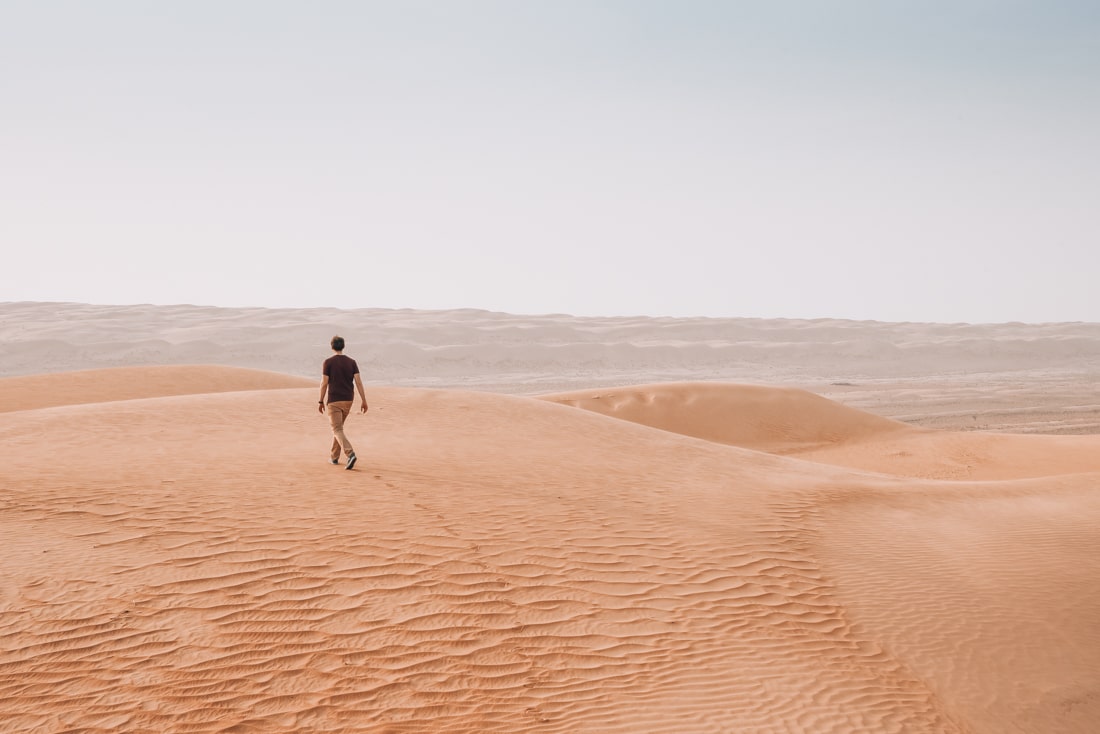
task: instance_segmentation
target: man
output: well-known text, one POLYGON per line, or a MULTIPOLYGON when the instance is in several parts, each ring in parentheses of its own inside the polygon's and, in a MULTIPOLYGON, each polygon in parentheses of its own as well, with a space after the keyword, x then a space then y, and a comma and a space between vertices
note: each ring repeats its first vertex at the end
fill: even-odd
POLYGON ((350 442, 344 432, 344 423, 351 412, 354 400, 354 389, 357 388, 362 401, 361 412, 366 414, 368 407, 357 363, 351 358, 342 353, 345 346, 345 340, 339 336, 334 336, 330 343, 332 350, 336 353, 323 362, 323 376, 318 404, 318 409, 323 415, 326 411, 326 391, 328 396, 327 407, 334 440, 331 449, 331 464, 338 465, 342 449, 347 458, 346 469, 351 470, 356 462, 356 455, 350 442))

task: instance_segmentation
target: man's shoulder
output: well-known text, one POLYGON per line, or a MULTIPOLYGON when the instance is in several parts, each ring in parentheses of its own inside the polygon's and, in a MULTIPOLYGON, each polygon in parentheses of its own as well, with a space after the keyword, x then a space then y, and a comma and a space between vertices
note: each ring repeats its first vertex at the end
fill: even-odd
POLYGON ((343 364, 341 357, 344 355, 332 355, 324 360, 322 367, 322 374, 329 375, 333 369, 333 368, 340 369, 339 366, 343 364))

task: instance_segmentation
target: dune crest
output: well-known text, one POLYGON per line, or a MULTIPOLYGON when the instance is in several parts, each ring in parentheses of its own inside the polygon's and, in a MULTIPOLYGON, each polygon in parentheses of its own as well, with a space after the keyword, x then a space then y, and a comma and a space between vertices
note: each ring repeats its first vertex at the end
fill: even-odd
POLYGON ((268 371, 216 365, 162 365, 156 366, 110 368, 14 377, 0 378, 0 412, 5 412, 77 404, 102 403, 123 400, 195 394, 302 387, 312 383, 307 379, 268 371))

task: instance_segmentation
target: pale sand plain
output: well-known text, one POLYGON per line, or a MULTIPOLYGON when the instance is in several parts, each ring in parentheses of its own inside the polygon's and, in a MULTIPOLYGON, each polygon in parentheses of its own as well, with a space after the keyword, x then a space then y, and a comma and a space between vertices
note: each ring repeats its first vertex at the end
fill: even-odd
MULTIPOLYGON (((349 331, 310 312, 207 310, 194 340, 160 327, 194 362, 219 359, 226 344, 268 369, 168 364, 162 353, 134 353, 125 368, 67 372, 125 358, 120 349, 140 342, 154 306, 56 323, 58 304, 0 305, 1 368, 35 357, 41 373, 0 378, 0 731, 113 732, 1094 732, 1100 718, 1100 436, 1090 433, 1096 409, 1094 325, 1003 326, 867 325, 900 341, 920 326, 928 353, 941 350, 923 371, 889 375, 890 361, 843 369, 844 346, 804 326, 801 341, 741 349, 785 351, 787 362, 770 372, 758 360, 753 383, 691 372, 750 369, 690 359, 735 325, 667 323, 657 362, 639 346, 594 362, 589 343, 572 336, 577 361, 501 361, 480 374, 452 353, 431 375, 431 359, 421 364, 429 384, 453 381, 478 390, 386 385, 369 380, 371 411, 348 425, 361 459, 354 472, 326 463, 329 434, 316 410, 316 382, 271 346, 287 329, 314 329, 310 352, 319 361, 332 331, 349 331), (1024 340, 1048 361, 1013 366, 996 342, 1024 340), (986 330, 989 346, 943 344, 955 329, 986 330), (1001 358, 1000 369, 974 372, 974 363, 1001 358)), ((597 328, 587 321, 460 312, 481 325, 454 328, 455 342, 508 352, 497 339, 511 318, 553 331, 555 339, 597 328)), ((446 330, 447 314, 376 313, 404 324, 406 341, 417 346, 416 330, 446 330)), ((636 340, 659 327, 638 319, 617 338, 636 340)), ((759 331, 795 328, 777 323, 741 325, 759 331)))

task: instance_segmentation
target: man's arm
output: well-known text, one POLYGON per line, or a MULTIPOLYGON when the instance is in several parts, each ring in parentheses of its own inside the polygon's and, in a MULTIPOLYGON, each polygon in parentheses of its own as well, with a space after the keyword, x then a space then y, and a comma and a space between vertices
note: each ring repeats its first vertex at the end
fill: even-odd
POLYGON ((363 385, 361 380, 360 373, 356 372, 354 376, 355 385, 358 390, 362 402, 361 411, 363 413, 367 412, 368 406, 363 385))
POLYGON ((324 400, 329 384, 329 377, 324 374, 320 388, 320 395, 318 403, 318 410, 321 414, 325 412, 324 400))

